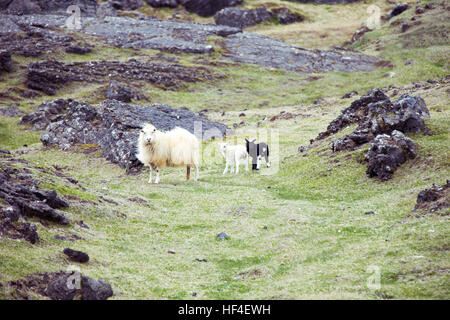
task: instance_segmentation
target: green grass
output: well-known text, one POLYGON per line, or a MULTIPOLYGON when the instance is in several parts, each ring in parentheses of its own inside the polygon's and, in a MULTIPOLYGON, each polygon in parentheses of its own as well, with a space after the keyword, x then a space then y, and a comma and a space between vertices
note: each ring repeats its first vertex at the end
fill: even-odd
MULTIPOLYGON (((142 88, 153 101, 194 110, 209 109, 207 116, 230 126, 243 120, 248 123, 229 139, 238 143, 260 124, 260 129, 278 133, 278 147, 272 148, 272 169, 223 176, 223 160, 217 150, 217 141, 203 143, 204 150, 199 181, 184 182, 185 171, 181 168, 163 169, 160 185, 148 185, 146 170, 137 175, 127 175, 123 169, 103 159, 100 155, 43 148, 39 140, 39 132, 27 131, 17 126, 18 119, 0 118, 0 149, 13 150, 13 157, 25 160, 32 166, 32 173, 43 189, 54 189, 72 203, 63 213, 72 221, 70 226, 44 226, 34 219, 41 239, 37 245, 5 238, 0 238, 0 283, 24 277, 32 273, 67 269, 71 265, 62 253, 63 248, 70 247, 87 252, 91 258, 88 264, 79 265, 83 273, 91 277, 106 279, 114 289, 114 299, 442 299, 450 298, 448 210, 417 218, 413 210, 418 192, 433 185, 445 183, 450 173, 448 86, 413 92, 424 98, 432 117, 425 121, 433 135, 412 134, 408 135, 419 145, 417 158, 406 162, 396 171, 392 180, 382 182, 366 177, 365 166, 357 161, 363 157, 367 148, 333 155, 329 146, 332 140, 352 131, 352 127, 315 145, 305 158, 296 152, 299 145, 306 145, 355 99, 339 99, 345 93, 356 89, 361 95, 376 87, 411 86, 413 82, 444 77, 449 72, 448 45, 434 45, 430 48, 404 47, 398 43, 399 35, 385 27, 370 33, 353 46, 357 49, 393 62, 394 67, 362 73, 335 73, 307 75, 246 65, 236 65, 224 62, 219 51, 205 59, 217 65, 213 69, 227 76, 220 81, 191 84, 181 91, 165 91, 149 85, 142 88), (367 286, 371 267, 379 268, 381 288, 375 291, 367 286), (63 168, 61 172, 77 180, 84 189, 52 174, 53 165, 63 168), (282 111, 301 115, 293 119, 272 121, 266 120, 282 111), (69 235, 74 233, 87 240, 63 242, 54 239, 54 235, 69 235), (229 239, 220 241, 215 238, 221 232, 228 233, 229 239), (84 229, 74 222, 83 220, 91 229, 84 229), (373 43, 379 38, 383 48, 376 51, 373 43), (325 99, 319 106, 311 104, 316 99, 325 99), (146 200, 148 204, 132 201, 136 197, 146 200), (405 59, 415 60, 413 65, 405 65, 405 59), (376 215, 365 215, 366 211, 374 211, 376 215), (385 76, 394 71, 394 78, 385 76), (245 109, 246 117, 238 116, 245 109)), ((67 61, 96 60, 103 52, 105 57, 124 61, 131 57, 145 60, 154 55, 153 51, 134 51, 106 47, 85 57, 64 55, 59 58, 67 61)), ((315 29, 320 17, 341 17, 347 6, 317 6, 286 3, 289 7, 307 13, 311 20, 304 25, 315 29)), ((94 103, 101 101, 98 86, 73 84, 59 91, 56 97, 73 98, 94 103)), ((23 75, 20 70, 8 75, 0 85, 1 91, 11 86, 23 86, 23 75)), ((50 97, 44 96, 37 99, 19 101, 19 108, 28 112, 50 97)), ((184 65, 200 65, 196 55, 177 56, 184 65)), ((288 37, 296 35, 288 26, 271 26, 288 37)), ((366 2, 351 5, 357 12, 365 12, 366 2)), ((13 57, 22 66, 31 61, 18 57, 13 57)), ((161 15, 170 16, 173 11, 163 10, 161 15)), ((23 163, 16 163, 16 168, 29 167, 23 163)), ((146 4, 141 12, 152 11, 146 4)), ((0 299, 9 297, 0 290, 0 299)), ((266 25, 254 31, 265 32, 266 25)), ((324 43, 331 44, 332 39, 324 38, 324 43)), ((317 32, 323 32, 319 23, 317 32)))

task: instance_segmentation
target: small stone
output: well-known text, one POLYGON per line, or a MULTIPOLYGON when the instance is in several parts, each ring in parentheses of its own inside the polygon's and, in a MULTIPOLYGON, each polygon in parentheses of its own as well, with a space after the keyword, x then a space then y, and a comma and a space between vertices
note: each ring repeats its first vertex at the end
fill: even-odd
POLYGON ((217 239, 220 240, 226 239, 227 240, 231 238, 226 234, 227 233, 222 232, 217 235, 217 239))

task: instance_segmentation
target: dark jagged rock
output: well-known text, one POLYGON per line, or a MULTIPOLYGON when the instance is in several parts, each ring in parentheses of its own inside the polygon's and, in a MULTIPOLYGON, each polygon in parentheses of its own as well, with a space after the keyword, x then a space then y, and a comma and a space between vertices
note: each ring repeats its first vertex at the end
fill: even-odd
POLYGON ((165 89, 175 89, 184 87, 184 82, 194 82, 206 80, 211 80, 222 77, 222 75, 215 75, 208 69, 204 67, 193 67, 176 64, 146 63, 132 59, 126 62, 114 61, 98 61, 66 63, 49 60, 45 60, 28 64, 28 68, 26 84, 29 88, 42 91, 50 95, 54 95, 57 89, 73 81, 102 83, 114 79, 126 81, 143 81, 152 83, 165 89))
POLYGON ((142 7, 143 3, 142 0, 110 0, 109 2, 111 3, 113 8, 117 10, 135 10, 141 7, 142 7))
POLYGON ((421 210, 430 212, 434 212, 439 210, 443 208, 447 208, 450 207, 450 180, 447 180, 446 184, 441 186, 434 184, 431 188, 423 190, 418 193, 416 206, 415 206, 414 210, 421 210))
POLYGON ((247 10, 242 8, 233 7, 229 8, 225 8, 217 12, 214 16, 215 23, 219 25, 224 25, 232 27, 242 28, 246 28, 257 24, 263 22, 267 22, 271 21, 272 17, 272 13, 265 8, 260 8, 247 10))
MULTIPOLYGON (((73 37, 59 33, 55 31, 44 28, 37 22, 31 19, 34 15, 14 17, 14 21, 7 16, 0 18, 0 47, 8 51, 13 54, 21 55, 27 57, 38 57, 47 52, 53 52, 70 46, 73 39, 73 37), (15 21, 22 18, 26 21, 15 21)), ((61 21, 62 25, 65 21, 61 21)))
POLYGON ((383 91, 379 89, 375 89, 370 91, 367 95, 365 95, 358 99, 352 102, 350 106, 342 111, 340 116, 331 122, 328 126, 326 131, 319 134, 317 138, 318 140, 323 139, 337 132, 351 124, 363 121, 368 115, 369 111, 369 104, 378 103, 380 106, 390 104, 389 98, 385 95, 383 91))
POLYGON ((68 53, 81 54, 81 55, 92 52, 92 47, 86 46, 88 47, 84 47, 77 45, 70 45, 64 50, 68 53))
POLYGON ((367 164, 367 173, 369 177, 377 177, 381 180, 387 180, 391 178, 394 172, 398 167, 409 159, 412 159, 416 157, 416 144, 410 139, 406 137, 399 131, 394 130, 390 136, 385 134, 378 135, 374 140, 366 156, 367 164))
POLYGON ((176 8, 180 3, 181 5, 182 0, 146 0, 146 3, 151 6, 157 8, 163 7, 176 8))
POLYGON ((72 261, 81 263, 85 263, 89 261, 89 256, 87 253, 69 248, 65 248, 63 251, 63 253, 69 257, 72 261))
POLYGON ((37 231, 36 225, 23 221, 19 221, 21 212, 19 207, 13 206, 3 208, 0 212, 0 237, 8 237, 14 239, 18 239, 22 238, 32 244, 39 242, 39 237, 37 231))
POLYGON ((77 289, 77 283, 79 275, 64 274, 58 277, 57 277, 49 283, 46 292, 47 296, 53 300, 72 300, 75 296, 77 289))
POLYGON ((208 17, 213 16, 217 12, 223 8, 235 6, 242 3, 244 0, 188 0, 183 3, 186 10, 197 14, 203 17, 208 17))
POLYGON ((81 282, 82 287, 81 291, 81 295, 84 300, 106 300, 113 295, 113 291, 110 285, 102 281, 87 277, 83 276, 81 282))
POLYGON ((22 117, 19 123, 21 125, 27 124, 32 126, 32 129, 37 130, 44 130, 49 123, 56 121, 61 117, 61 113, 66 112, 71 106, 74 100, 70 99, 66 100, 62 99, 56 99, 58 100, 48 101, 43 103, 33 112, 22 117))
POLYGON ((62 214, 53 209, 56 209, 70 206, 68 202, 58 197, 56 191, 47 191, 39 190, 35 185, 36 183, 30 179, 22 177, 18 171, 4 169, 0 169, 0 198, 4 199, 4 203, 8 204, 20 212, 20 216, 36 217, 63 225, 69 224, 69 220, 62 214), (23 179, 22 183, 10 181, 12 180, 16 181, 18 179, 23 179))
POLYGON ((356 2, 361 1, 362 0, 286 0, 288 1, 302 3, 324 4, 344 4, 356 2))
POLYGON ((101 18, 110 17, 114 17, 118 15, 118 13, 111 2, 105 2, 103 3, 102 3, 97 6, 96 13, 97 17, 101 18))
POLYGON ((13 69, 13 64, 10 52, 5 50, 0 50, 0 76, 4 70, 6 72, 11 72, 13 69))
POLYGON ((389 134, 395 130, 406 133, 411 132, 425 132, 426 128, 423 118, 429 118, 429 111, 426 106, 424 100, 418 96, 403 95, 397 100, 392 103, 388 97, 379 89, 375 89, 353 102, 351 106, 343 110, 340 116, 331 122, 326 131, 319 134, 316 140, 323 139, 335 133, 352 124, 357 123, 358 125, 354 132, 344 137, 333 142, 332 147, 333 152, 345 150, 352 150, 374 139, 377 134, 389 134))
POLYGON ((409 8, 408 4, 397 4, 392 10, 388 16, 388 19, 390 19, 395 16, 399 15, 405 11, 409 8))
POLYGON ((12 1, 13 0, 0 0, 0 10, 5 10, 12 1))
POLYGON ((80 9, 81 13, 94 16, 97 4, 97 0, 50 0, 46 1, 34 0, 13 0, 11 1, 2 1, 0 4, 0 10, 5 10, 7 13, 19 15, 25 14, 48 13, 66 13, 67 8, 71 5, 77 5, 80 9))
POLYGON ((358 95, 358 92, 356 90, 352 90, 354 91, 351 91, 345 94, 340 98, 343 99, 347 99, 353 97, 354 95, 358 95))
POLYGON ((132 98, 136 97, 136 93, 131 89, 127 87, 122 85, 119 82, 112 80, 106 92, 106 98, 108 99, 112 99, 117 100, 123 102, 131 102, 132 98))
POLYGON ((292 12, 287 8, 276 8, 271 10, 272 14, 276 17, 277 21, 281 24, 290 24, 300 22, 304 20, 304 17, 298 14, 292 12))
POLYGON ((48 285, 44 294, 51 298, 53 300, 72 300, 76 298, 84 300, 105 300, 112 296, 113 296, 113 291, 110 285, 100 280, 97 280, 86 276, 82 276, 79 272, 75 272, 71 273, 64 273, 55 277, 48 285))
POLYGON ((46 146, 57 146, 65 151, 75 144, 95 144, 99 145, 107 159, 125 168, 130 169, 141 165, 135 156, 138 133, 144 123, 150 122, 162 130, 169 130, 177 126, 182 127, 206 140, 214 136, 217 137, 224 136, 227 128, 224 124, 209 121, 186 109, 174 109, 167 105, 157 104, 146 106, 131 105, 114 100, 106 100, 99 106, 95 108, 86 103, 74 103, 63 119, 49 124, 45 133, 41 135, 41 141, 46 146), (201 131, 194 131, 195 122, 201 125, 201 131))

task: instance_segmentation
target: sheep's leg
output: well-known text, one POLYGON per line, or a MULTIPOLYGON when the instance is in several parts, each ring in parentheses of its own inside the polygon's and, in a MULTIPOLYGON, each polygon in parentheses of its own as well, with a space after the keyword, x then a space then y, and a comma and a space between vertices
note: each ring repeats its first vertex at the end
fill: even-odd
POLYGON ((195 170, 196 171, 195 176, 195 181, 197 181, 199 176, 199 173, 198 164, 194 164, 195 170))
POLYGON ((150 171, 148 183, 151 184, 152 182, 152 171, 153 173, 152 165, 149 165, 150 171))
POLYGON ((186 177, 186 181, 189 181, 190 175, 190 165, 187 165, 186 169, 187 167, 186 177))
POLYGON ((271 167, 270 166, 269 158, 267 154, 266 153, 265 157, 267 168, 271 167))
POLYGON ((156 175, 155 184, 158 184, 160 180, 159 173, 160 175, 160 170, 157 166, 156 169, 156 175))
POLYGON ((258 171, 260 169, 260 165, 261 157, 259 154, 257 157, 257 166, 256 167, 258 171))
POLYGON ((230 174, 233 174, 234 172, 235 162, 234 164, 233 159, 230 164, 230 174))
POLYGON ((248 154, 245 155, 245 161, 244 159, 245 163, 245 170, 248 171, 249 171, 248 162, 248 154))

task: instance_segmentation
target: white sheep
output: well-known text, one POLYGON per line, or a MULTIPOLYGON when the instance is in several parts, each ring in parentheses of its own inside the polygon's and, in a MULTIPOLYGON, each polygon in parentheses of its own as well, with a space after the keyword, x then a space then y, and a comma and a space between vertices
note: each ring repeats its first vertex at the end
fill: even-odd
POLYGON ((246 171, 249 171, 248 166, 248 154, 245 146, 241 145, 230 146, 226 143, 220 143, 220 151, 226 160, 226 165, 223 174, 226 174, 229 165, 231 164, 230 173, 233 173, 234 169, 234 165, 236 168, 236 174, 240 173, 239 172, 239 164, 244 161, 246 171))
POLYGON ((154 168, 157 173, 155 184, 160 183, 159 170, 167 166, 170 167, 187 166, 186 180, 189 180, 190 174, 190 167, 194 166, 196 171, 195 178, 196 182, 198 178, 199 154, 199 141, 192 133, 182 128, 176 127, 170 131, 164 132, 157 130, 152 124, 146 124, 140 132, 137 148, 138 148, 137 159, 145 165, 150 167, 150 174, 148 183, 152 183, 152 173, 154 168))

